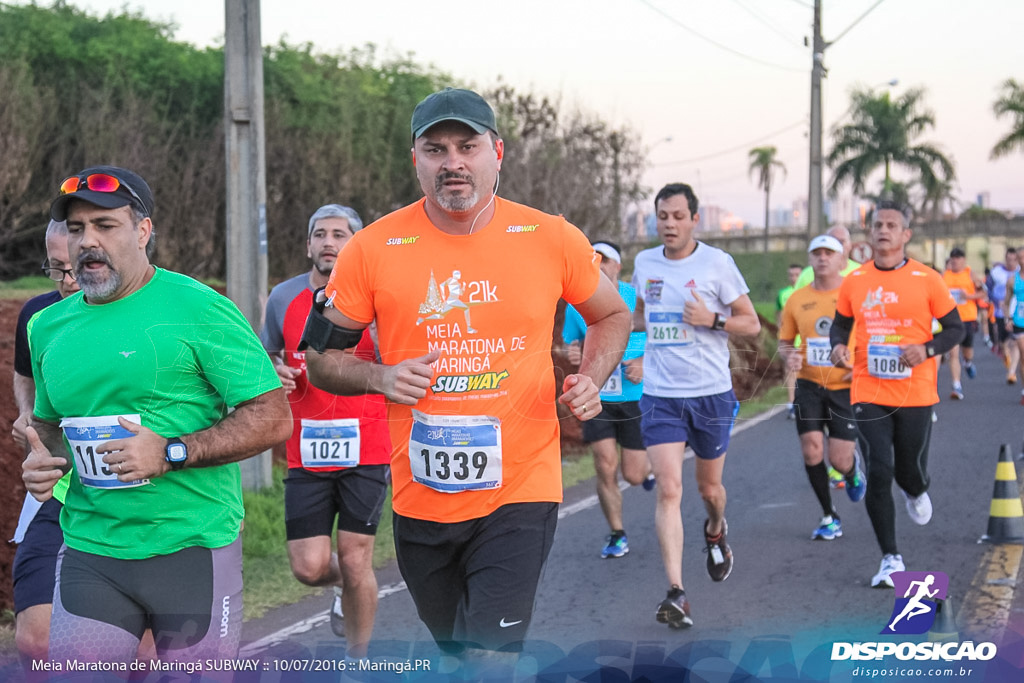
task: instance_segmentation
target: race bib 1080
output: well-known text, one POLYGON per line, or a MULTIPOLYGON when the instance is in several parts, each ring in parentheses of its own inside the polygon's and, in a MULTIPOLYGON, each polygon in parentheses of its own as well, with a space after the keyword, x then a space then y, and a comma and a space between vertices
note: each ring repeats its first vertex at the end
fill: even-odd
POLYGON ((906 379, 911 376, 912 368, 902 360, 902 352, 899 346, 890 344, 868 344, 867 361, 868 371, 870 375, 879 379, 890 380, 906 379))

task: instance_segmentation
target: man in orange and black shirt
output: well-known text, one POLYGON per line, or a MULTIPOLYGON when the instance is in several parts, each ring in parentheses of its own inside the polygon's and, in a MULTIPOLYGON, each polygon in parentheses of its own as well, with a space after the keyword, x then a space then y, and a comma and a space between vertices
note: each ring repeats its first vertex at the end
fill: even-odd
POLYGON ((836 367, 831 361, 829 333, 835 312, 838 290, 843 278, 840 272, 845 260, 843 246, 838 239, 826 234, 813 238, 807 248, 815 277, 811 284, 796 290, 789 298, 782 312, 779 336, 780 348, 787 357, 787 372, 797 373, 795 398, 796 424, 808 479, 822 509, 823 517, 811 536, 812 540, 832 540, 842 535, 841 520, 832 503, 829 476, 824 460, 824 430, 828 429, 828 455, 831 466, 843 474, 847 495, 854 503, 864 498, 866 482, 856 463, 854 454, 857 430, 850 402, 850 367, 836 367), (798 334, 803 340, 801 347, 796 349, 793 344, 798 334))
POLYGON ((951 398, 962 401, 964 397, 961 382, 961 367, 960 356, 962 351, 963 359, 963 371, 972 380, 976 375, 976 369, 973 363, 973 346, 974 336, 978 329, 978 303, 987 299, 984 283, 974 275, 966 263, 965 252, 957 246, 950 253, 947 267, 943 274, 943 279, 957 305, 957 309, 965 328, 965 334, 961 343, 949 352, 949 362, 952 384, 951 398))
POLYGON ((938 272, 906 256, 905 246, 911 237, 909 209, 897 202, 883 201, 875 206, 870 233, 875 258, 846 277, 839 289, 836 314, 830 333, 833 364, 846 364, 850 362, 849 336, 856 325, 856 352, 850 398, 862 437, 863 454, 868 466, 868 487, 865 503, 883 556, 879 571, 871 580, 872 587, 894 587, 890 574, 906 569, 897 546, 891 485, 894 479, 902 490, 910 518, 921 526, 931 519, 932 506, 928 493, 927 459, 933 405, 938 402, 935 357, 952 349, 963 338, 963 326, 950 293, 938 272), (943 330, 933 337, 932 318, 939 320, 943 330))
POLYGON ((412 159, 425 199, 395 211, 355 234, 339 254, 326 288, 306 326, 315 343, 305 359, 312 384, 334 394, 378 393, 386 397, 392 448, 394 531, 398 564, 420 616, 442 648, 463 656, 468 667, 513 658, 502 656, 520 650, 531 618, 539 576, 552 542, 562 494, 559 425, 554 402, 556 389, 550 351, 554 313, 560 297, 574 306, 588 324, 579 372, 565 377, 559 400, 583 421, 601 412, 599 390, 623 356, 631 326, 629 311, 610 279, 599 274, 599 258, 584 234, 565 220, 495 196, 504 149, 491 107, 475 92, 449 88, 425 98, 412 113, 412 159), (346 352, 372 320, 377 322, 381 363, 366 362, 346 352), (327 337, 312 334, 319 329, 329 330, 327 337))

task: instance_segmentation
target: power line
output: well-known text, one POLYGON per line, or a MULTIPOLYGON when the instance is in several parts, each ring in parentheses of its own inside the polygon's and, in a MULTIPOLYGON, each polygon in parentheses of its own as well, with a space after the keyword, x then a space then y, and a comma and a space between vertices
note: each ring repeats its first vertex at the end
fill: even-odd
POLYGON ((732 0, 735 4, 760 23, 779 36, 789 45, 795 47, 799 47, 800 41, 792 36, 787 34, 745 4, 740 0, 732 0))
POLYGON ((802 119, 775 131, 762 136, 756 139, 743 143, 731 148, 693 158, 661 163, 652 165, 656 167, 685 164, 698 162, 732 153, 764 141, 801 126, 806 125, 806 120, 802 119))
POLYGON ((833 40, 829 41, 829 45, 833 44, 844 36, 871 12, 881 4, 885 0, 876 0, 878 1, 862 14, 851 24, 837 36, 833 40))
POLYGON ((746 60, 768 67, 786 71, 801 73, 805 73, 806 69, 790 67, 765 61, 756 57, 740 52, 728 46, 718 42, 700 33, 694 29, 686 25, 657 7, 647 0, 639 0, 644 4, 677 26, 683 29, 692 35, 723 50, 746 60))

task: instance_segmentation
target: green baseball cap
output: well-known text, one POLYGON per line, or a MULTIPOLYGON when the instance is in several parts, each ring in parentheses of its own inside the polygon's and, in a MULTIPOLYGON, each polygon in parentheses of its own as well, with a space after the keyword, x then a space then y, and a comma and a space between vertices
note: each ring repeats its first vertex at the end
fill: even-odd
POLYGON ((433 93, 420 102, 414 110, 411 121, 411 130, 414 139, 419 138, 432 126, 445 120, 454 120, 466 124, 480 135, 488 130, 497 134, 494 112, 488 103, 478 94, 470 90, 447 87, 443 90, 433 93))

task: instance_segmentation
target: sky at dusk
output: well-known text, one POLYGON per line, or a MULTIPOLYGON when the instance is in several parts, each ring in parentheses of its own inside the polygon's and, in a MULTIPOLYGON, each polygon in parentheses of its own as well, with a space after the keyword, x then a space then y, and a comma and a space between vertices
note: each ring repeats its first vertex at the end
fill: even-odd
MULTIPOLYGON (((811 35, 812 0, 519 0, 513 4, 448 0, 441 5, 407 0, 379 0, 369 3, 310 0, 262 0, 262 42, 312 43, 318 51, 337 52, 374 42, 385 54, 408 55, 482 89, 502 79, 518 90, 559 98, 565 107, 576 107, 639 132, 651 153, 644 184, 654 189, 674 180, 692 183, 703 203, 722 206, 755 225, 763 225, 763 195, 748 174, 748 151, 755 146, 775 145, 788 173, 775 184, 772 207, 784 207, 807 195, 807 182, 811 55, 803 40, 811 35)), ((832 126, 847 115, 849 90, 855 86, 888 89, 896 96, 910 87, 923 87, 937 125, 920 139, 937 144, 958 165, 956 196, 971 204, 979 192, 990 192, 992 207, 1024 212, 1024 153, 991 162, 989 150, 1010 127, 1009 118, 997 120, 991 109, 1002 82, 1011 77, 1024 81, 1024 1, 885 0, 875 7, 877 0, 824 0, 823 36, 834 43, 824 53, 828 75, 823 84, 824 144, 828 151, 832 126)), ((176 39, 201 46, 223 44, 224 5, 216 0, 71 0, 67 3, 100 15, 126 7, 151 19, 174 22, 176 39)))

